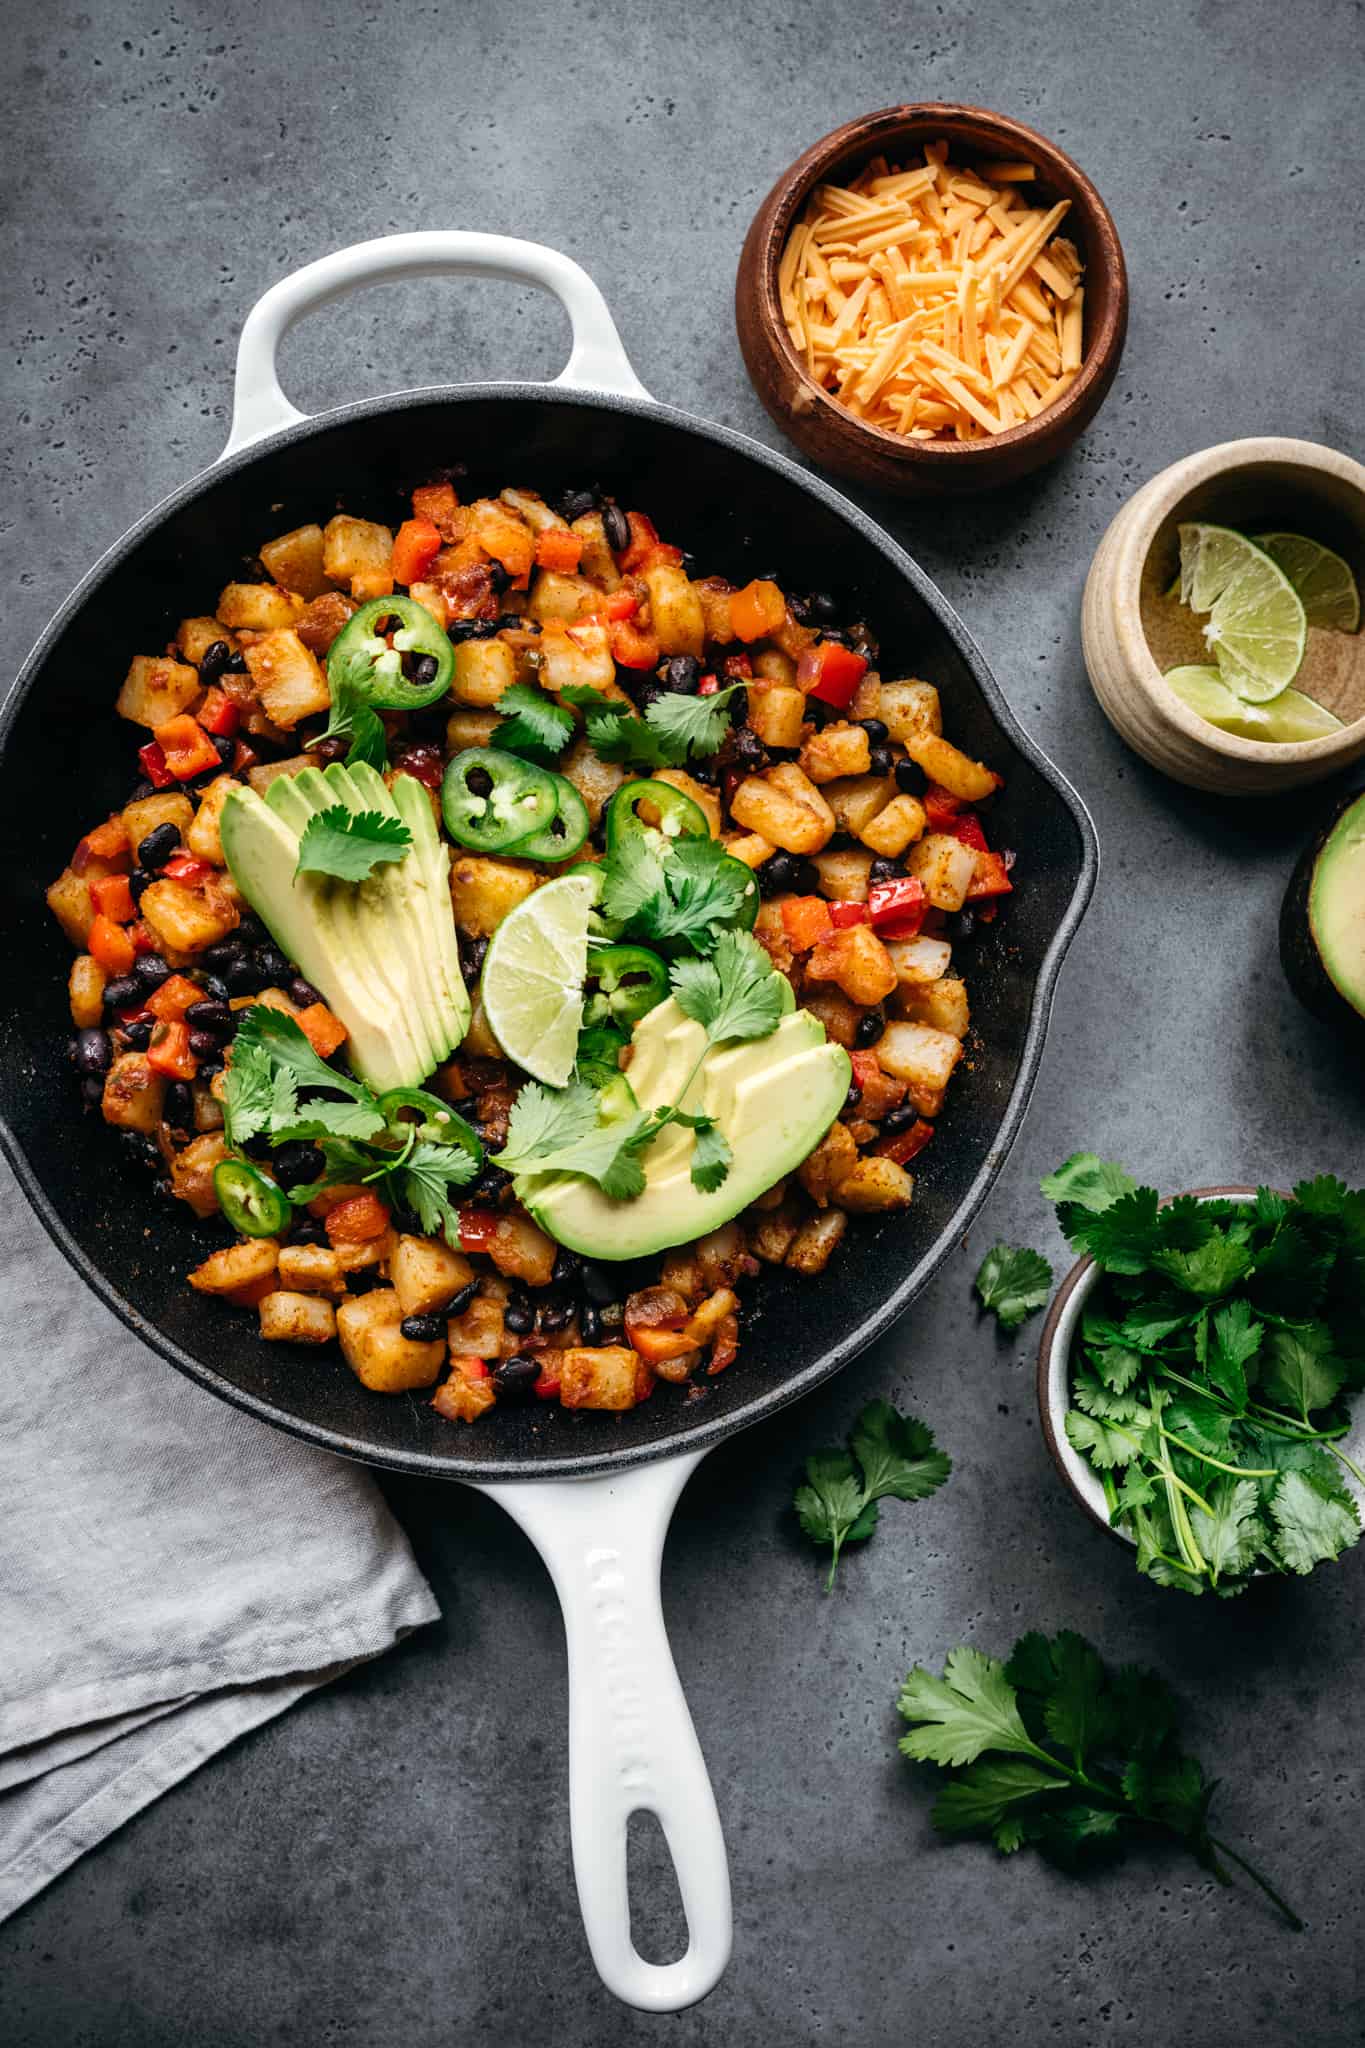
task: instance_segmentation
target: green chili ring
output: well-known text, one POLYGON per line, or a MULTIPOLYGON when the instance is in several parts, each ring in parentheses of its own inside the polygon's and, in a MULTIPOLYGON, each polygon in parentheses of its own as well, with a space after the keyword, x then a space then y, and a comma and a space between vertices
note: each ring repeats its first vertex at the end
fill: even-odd
POLYGON ((483 1159, 483 1146, 472 1126, 447 1103, 428 1091, 418 1088, 399 1088, 385 1092, 378 1100, 378 1108, 390 1130, 405 1135, 414 1130, 419 1141, 459 1147, 471 1155, 479 1165, 483 1159), (410 1108, 419 1112, 419 1121, 400 1120, 400 1111, 410 1108))
POLYGON ((220 1161, 214 1170, 213 1184, 220 1208, 227 1222, 240 1234, 255 1238, 273 1237, 283 1231, 292 1219, 292 1206, 283 1189, 244 1160, 230 1158, 220 1161))
POLYGON ((643 779, 624 784, 613 796, 607 810, 607 858, 623 843, 634 838, 646 838, 658 851, 666 852, 670 844, 679 838, 710 838, 710 823, 701 807, 683 792, 670 784, 656 779, 643 779), (647 803, 659 814, 659 824, 651 825, 639 815, 641 806, 647 803))
POLYGON ((556 815, 559 799, 555 775, 518 756, 492 747, 474 747, 455 755, 445 769, 441 797, 443 819, 452 839, 474 851, 488 853, 521 850, 521 842, 542 832, 556 815))
POLYGON ((669 996, 668 966, 657 954, 636 945, 615 945, 589 950, 588 981, 597 983, 597 992, 586 997, 583 1020, 585 1026, 615 1025, 629 1032, 633 1025, 669 996))
POLYGON ((549 824, 509 850, 517 857, 548 863, 564 862, 578 852, 587 841, 592 826, 586 803, 572 783, 556 773, 552 778, 556 786, 559 807, 549 824))
POLYGON ((435 703, 448 692, 454 670, 454 653, 445 629, 429 610, 411 597, 396 595, 366 602, 351 617, 328 651, 327 679, 334 703, 348 691, 376 710, 412 711, 435 703), (403 674, 402 656, 429 657, 436 665, 435 675, 420 683, 403 674), (398 621, 397 629, 386 638, 379 629, 392 618, 398 621))

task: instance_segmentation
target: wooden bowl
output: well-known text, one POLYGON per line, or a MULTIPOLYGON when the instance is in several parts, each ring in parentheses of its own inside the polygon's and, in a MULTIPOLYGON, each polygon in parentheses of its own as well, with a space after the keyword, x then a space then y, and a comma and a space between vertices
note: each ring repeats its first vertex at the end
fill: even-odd
MULTIPOLYGON (((1187 785, 1224 794, 1255 795, 1307 784, 1334 774, 1365 755, 1365 715, 1356 716, 1338 732, 1313 740, 1275 744, 1227 735, 1191 711, 1165 684, 1144 623, 1179 568, 1178 524, 1205 519, 1249 531, 1300 530, 1336 549, 1365 581, 1365 467, 1343 454, 1307 441, 1255 437, 1215 446, 1184 458, 1143 485, 1113 519, 1093 559, 1082 602, 1082 642, 1090 681, 1102 708, 1124 740, 1160 771, 1187 785)), ((1312 636, 1306 668, 1327 635, 1312 636)))
POLYGON ((774 420, 814 463, 864 484, 905 495, 957 495, 1011 482, 1063 453, 1090 422, 1114 380, 1126 333, 1128 294, 1124 259, 1113 220, 1095 188, 1076 164, 1042 135, 1003 115, 964 105, 927 103, 890 107, 847 123, 812 146, 778 179, 754 217, 743 247, 736 282, 736 319, 741 350, 756 390, 774 420), (1086 268, 1082 368, 1063 397, 1032 420, 983 441, 913 441, 864 423, 814 382, 788 337, 779 302, 778 275, 782 250, 815 184, 856 173, 876 156, 902 162, 928 142, 948 140, 954 159, 1026 160, 1037 166, 1038 180, 1029 191, 1048 203, 1071 200, 1062 231, 1075 242, 1086 268))

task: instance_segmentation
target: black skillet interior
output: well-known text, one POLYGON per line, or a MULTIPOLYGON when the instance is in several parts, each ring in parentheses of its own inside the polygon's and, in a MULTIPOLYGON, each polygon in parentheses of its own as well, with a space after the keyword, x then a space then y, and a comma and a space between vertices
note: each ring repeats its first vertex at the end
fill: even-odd
POLYGON ((506 386, 367 403, 291 434, 190 486, 122 542, 54 624, 8 709, 0 783, 6 852, 0 871, 10 955, 0 1019, 0 1109, 26 1190, 80 1273, 157 1350, 219 1393, 335 1449, 384 1465, 473 1478, 576 1472, 701 1444, 794 1397, 867 1344, 926 1282, 989 1185, 1013 1135, 1039 1055, 1053 975, 1094 880, 1094 839, 1081 808, 1012 725, 989 675, 944 601, 870 521, 784 460, 680 415, 506 386), (66 1057, 68 946, 42 899, 80 834, 125 800, 137 776, 138 733, 113 716, 113 699, 130 657, 159 648, 182 614, 206 612, 264 538, 341 509, 396 522, 406 488, 453 463, 467 465, 469 493, 517 482, 545 491, 592 480, 644 509, 709 572, 740 581, 772 567, 790 589, 829 589, 844 620, 865 617, 881 641, 883 674, 927 676, 942 689, 948 735, 1007 776, 990 821, 993 843, 1018 850, 1017 890, 1000 922, 981 929, 964 956, 976 1032, 935 1141, 916 1163, 916 1200, 908 1214, 854 1223, 828 1275, 813 1282, 765 1271, 738 1363, 690 1401, 667 1385, 633 1413, 612 1417, 542 1408, 500 1410, 474 1429, 438 1420, 423 1398, 368 1395, 341 1361, 262 1343, 251 1316, 193 1295, 183 1275, 223 1234, 153 1196, 144 1171, 123 1163, 114 1136, 95 1115, 82 1115, 66 1057))

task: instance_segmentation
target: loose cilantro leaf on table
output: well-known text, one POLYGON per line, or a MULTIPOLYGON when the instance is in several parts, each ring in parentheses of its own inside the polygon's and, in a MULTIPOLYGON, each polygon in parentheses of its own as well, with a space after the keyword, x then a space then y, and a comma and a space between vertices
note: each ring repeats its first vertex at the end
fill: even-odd
POLYGON ((1052 1287, 1052 1269, 1047 1260, 1033 1250, 1000 1243, 988 1252, 976 1276, 975 1287, 986 1309, 994 1312, 1002 1329, 1011 1332, 1019 1328, 1028 1317, 1046 1304, 1052 1287))
POLYGON ((950 1457, 937 1449, 931 1430, 916 1418, 900 1415, 889 1402, 877 1401, 866 1406, 851 1437, 851 1451, 835 1449, 813 1453, 806 1461, 806 1483, 796 1490, 793 1502, 803 1530, 814 1543, 831 1546, 833 1553, 825 1589, 832 1589, 843 1545, 869 1538, 877 1525, 879 1499, 892 1497, 909 1502, 925 1498, 945 1482, 952 1469, 950 1457))
POLYGON ((1360 1540, 1360 1514, 1345 1473, 1365 1487, 1365 1475, 1341 1446, 1350 1429, 1348 1396, 1365 1385, 1365 1196, 1326 1176, 1300 1185, 1291 1199, 1265 1188, 1246 1202, 1179 1197, 1165 1204, 1116 1166, 1079 1153, 1043 1182, 1066 1236, 1102 1268, 1073 1345, 1067 1438, 1101 1477, 1112 1521, 1136 1541, 1138 1569, 1159 1584, 1194 1594, 1236 1595, 1260 1572, 1305 1572, 1360 1540))
MULTIPOLYGON (((897 1705, 909 1728, 898 1745, 907 1757, 951 1772, 933 1808, 933 1826, 946 1836, 987 1834, 1006 1855, 1029 1845, 1073 1871, 1141 1836, 1174 1836, 1221 1885, 1232 1882, 1223 1860, 1235 1863, 1260 1887, 1297 1932, 1304 1924, 1252 1865, 1210 1831, 1210 1808, 1215 1788, 1198 1762, 1178 1748, 1178 1705, 1164 1682, 1153 1673, 1128 1667, 1112 1674, 1089 1643, 1070 1631, 1049 1638, 1036 1632, 1021 1639, 1006 1663, 964 1646, 950 1652, 940 1677, 916 1665, 904 1681, 897 1705)), ((1226 1503, 1223 1539, 1235 1547, 1241 1503, 1226 1503)))
POLYGON ((300 839, 296 875, 308 872, 326 874, 352 883, 368 879, 378 865, 403 860, 413 843, 411 832, 400 818, 373 811, 355 813, 342 803, 311 816, 300 839))

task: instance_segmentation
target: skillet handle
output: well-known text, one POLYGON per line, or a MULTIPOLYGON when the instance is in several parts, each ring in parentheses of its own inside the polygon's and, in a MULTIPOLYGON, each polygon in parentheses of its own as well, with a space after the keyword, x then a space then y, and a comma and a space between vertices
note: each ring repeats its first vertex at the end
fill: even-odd
POLYGON ((278 381, 277 354, 284 336, 301 317, 352 291, 384 281, 435 275, 475 275, 540 287, 557 298, 567 314, 572 328, 572 352, 553 385, 649 397, 630 365, 603 296, 586 271, 562 253, 530 241, 463 230, 433 230, 378 238, 339 250, 281 279, 264 294, 245 319, 238 347, 232 425, 224 456, 307 417, 288 401, 278 381))
POLYGON ((594 1963, 606 1987, 628 2004, 649 2011, 677 2011, 711 1991, 729 1962, 732 1934, 730 1888, 725 1844, 706 1767, 669 1649, 659 1598, 662 1543, 678 1496, 702 1455, 694 1453, 582 1481, 507 1483, 479 1487, 509 1513, 533 1542, 552 1574, 563 1612, 568 1654, 571 1837, 579 1902, 594 1963), (681 1958, 665 1966, 648 1963, 630 1939, 626 1822, 639 1809, 657 1815, 672 1857, 688 1928, 688 1948, 681 1958))

